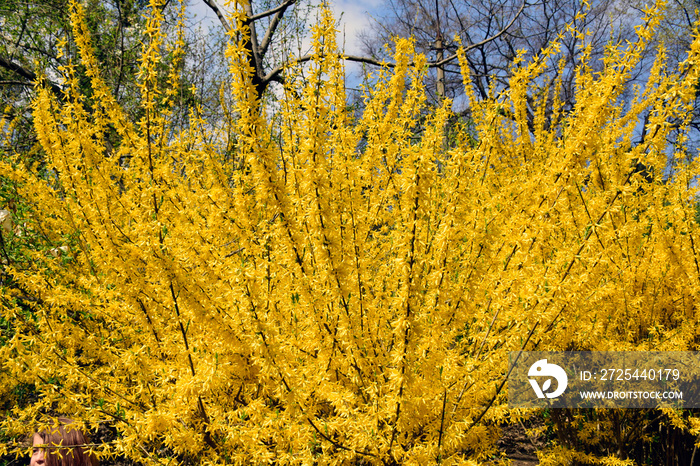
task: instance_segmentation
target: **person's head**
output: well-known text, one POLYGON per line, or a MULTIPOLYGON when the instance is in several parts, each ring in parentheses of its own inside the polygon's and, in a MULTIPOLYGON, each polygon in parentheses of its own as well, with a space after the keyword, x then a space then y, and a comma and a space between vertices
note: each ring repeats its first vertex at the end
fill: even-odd
POLYGON ((98 466, 98 462, 94 455, 89 455, 83 446, 89 443, 85 435, 74 425, 72 419, 58 417, 58 425, 35 433, 32 439, 33 445, 33 451, 30 466, 98 466))

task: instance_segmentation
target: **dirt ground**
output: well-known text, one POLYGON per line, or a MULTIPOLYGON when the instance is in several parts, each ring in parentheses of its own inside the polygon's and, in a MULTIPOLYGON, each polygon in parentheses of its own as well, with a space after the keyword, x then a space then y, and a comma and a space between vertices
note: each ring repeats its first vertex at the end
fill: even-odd
POLYGON ((533 466, 539 464, 536 453, 537 450, 544 447, 544 442, 542 438, 529 436, 524 425, 520 424, 515 424, 504 427, 501 438, 498 444, 501 451, 505 453, 508 458, 512 460, 513 466, 533 466))

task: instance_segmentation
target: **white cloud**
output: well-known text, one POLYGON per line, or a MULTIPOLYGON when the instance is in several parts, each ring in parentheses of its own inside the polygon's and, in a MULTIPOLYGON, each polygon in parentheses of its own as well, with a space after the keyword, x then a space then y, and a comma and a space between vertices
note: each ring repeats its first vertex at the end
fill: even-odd
POLYGON ((383 2, 368 0, 364 1, 360 0, 338 0, 331 5, 332 10, 336 18, 340 20, 339 47, 345 47, 346 52, 352 54, 357 54, 361 52, 357 38, 358 34, 370 26, 374 14, 380 9, 383 2))

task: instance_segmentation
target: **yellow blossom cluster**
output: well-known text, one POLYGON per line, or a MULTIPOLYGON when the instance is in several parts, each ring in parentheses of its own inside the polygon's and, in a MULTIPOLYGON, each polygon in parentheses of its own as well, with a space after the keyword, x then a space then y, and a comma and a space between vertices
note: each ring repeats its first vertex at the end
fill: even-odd
MULTIPOLYGON (((230 141, 213 141, 194 111, 185 127, 169 123, 178 73, 171 69, 164 85, 156 70, 166 46, 157 14, 149 19, 139 75, 143 113, 133 122, 107 92, 83 25, 79 2, 72 2, 72 20, 94 93, 88 107, 75 82, 62 103, 43 90, 34 104, 36 132, 47 162, 41 171, 7 161, 0 163, 0 176, 20 194, 30 210, 26 227, 42 239, 23 252, 32 260, 4 266, 10 279, 2 289, 0 311, 13 333, 0 350, 3 382, 33 384, 39 396, 30 404, 2 416, 2 430, 17 437, 56 414, 70 414, 91 429, 106 423, 119 431, 117 441, 93 447, 101 456, 122 455, 145 464, 435 464, 474 464, 495 456, 500 424, 528 415, 505 408, 505 381, 509 350, 697 350, 700 234, 695 217, 698 162, 682 145, 668 147, 671 131, 683 133, 700 71, 697 39, 680 70, 666 69, 663 53, 630 104, 622 99, 623 88, 655 29, 659 9, 651 9, 635 43, 611 46, 601 71, 580 65, 575 108, 562 109, 557 83, 542 83, 544 56, 557 57, 556 42, 531 64, 515 69, 509 90, 482 101, 469 92, 472 126, 453 125, 448 102, 436 109, 427 106, 423 81, 427 63, 405 39, 396 43, 396 67, 379 72, 359 117, 348 109, 332 17, 326 10, 314 32, 315 57, 303 75, 290 68, 278 116, 270 119, 254 91, 244 45, 248 34, 241 15, 227 51, 231 77, 230 141), (116 130, 120 143, 112 149, 104 144, 107 132, 116 130), (234 157, 223 157, 223 146, 235 147, 234 157), (678 159, 669 172, 669 155, 678 159)), ((463 60, 465 87, 471 89, 468 68, 463 60)), ((610 458, 600 464, 629 464, 610 458)))

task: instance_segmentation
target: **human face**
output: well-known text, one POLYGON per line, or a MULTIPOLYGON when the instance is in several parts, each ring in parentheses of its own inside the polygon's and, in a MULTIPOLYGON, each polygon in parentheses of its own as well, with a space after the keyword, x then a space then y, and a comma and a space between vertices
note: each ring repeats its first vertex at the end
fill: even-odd
POLYGON ((39 448, 38 446, 44 444, 42 437, 38 434, 34 434, 33 439, 33 451, 32 456, 30 462, 30 466, 43 466, 46 464, 45 459, 45 452, 43 448, 39 448))

